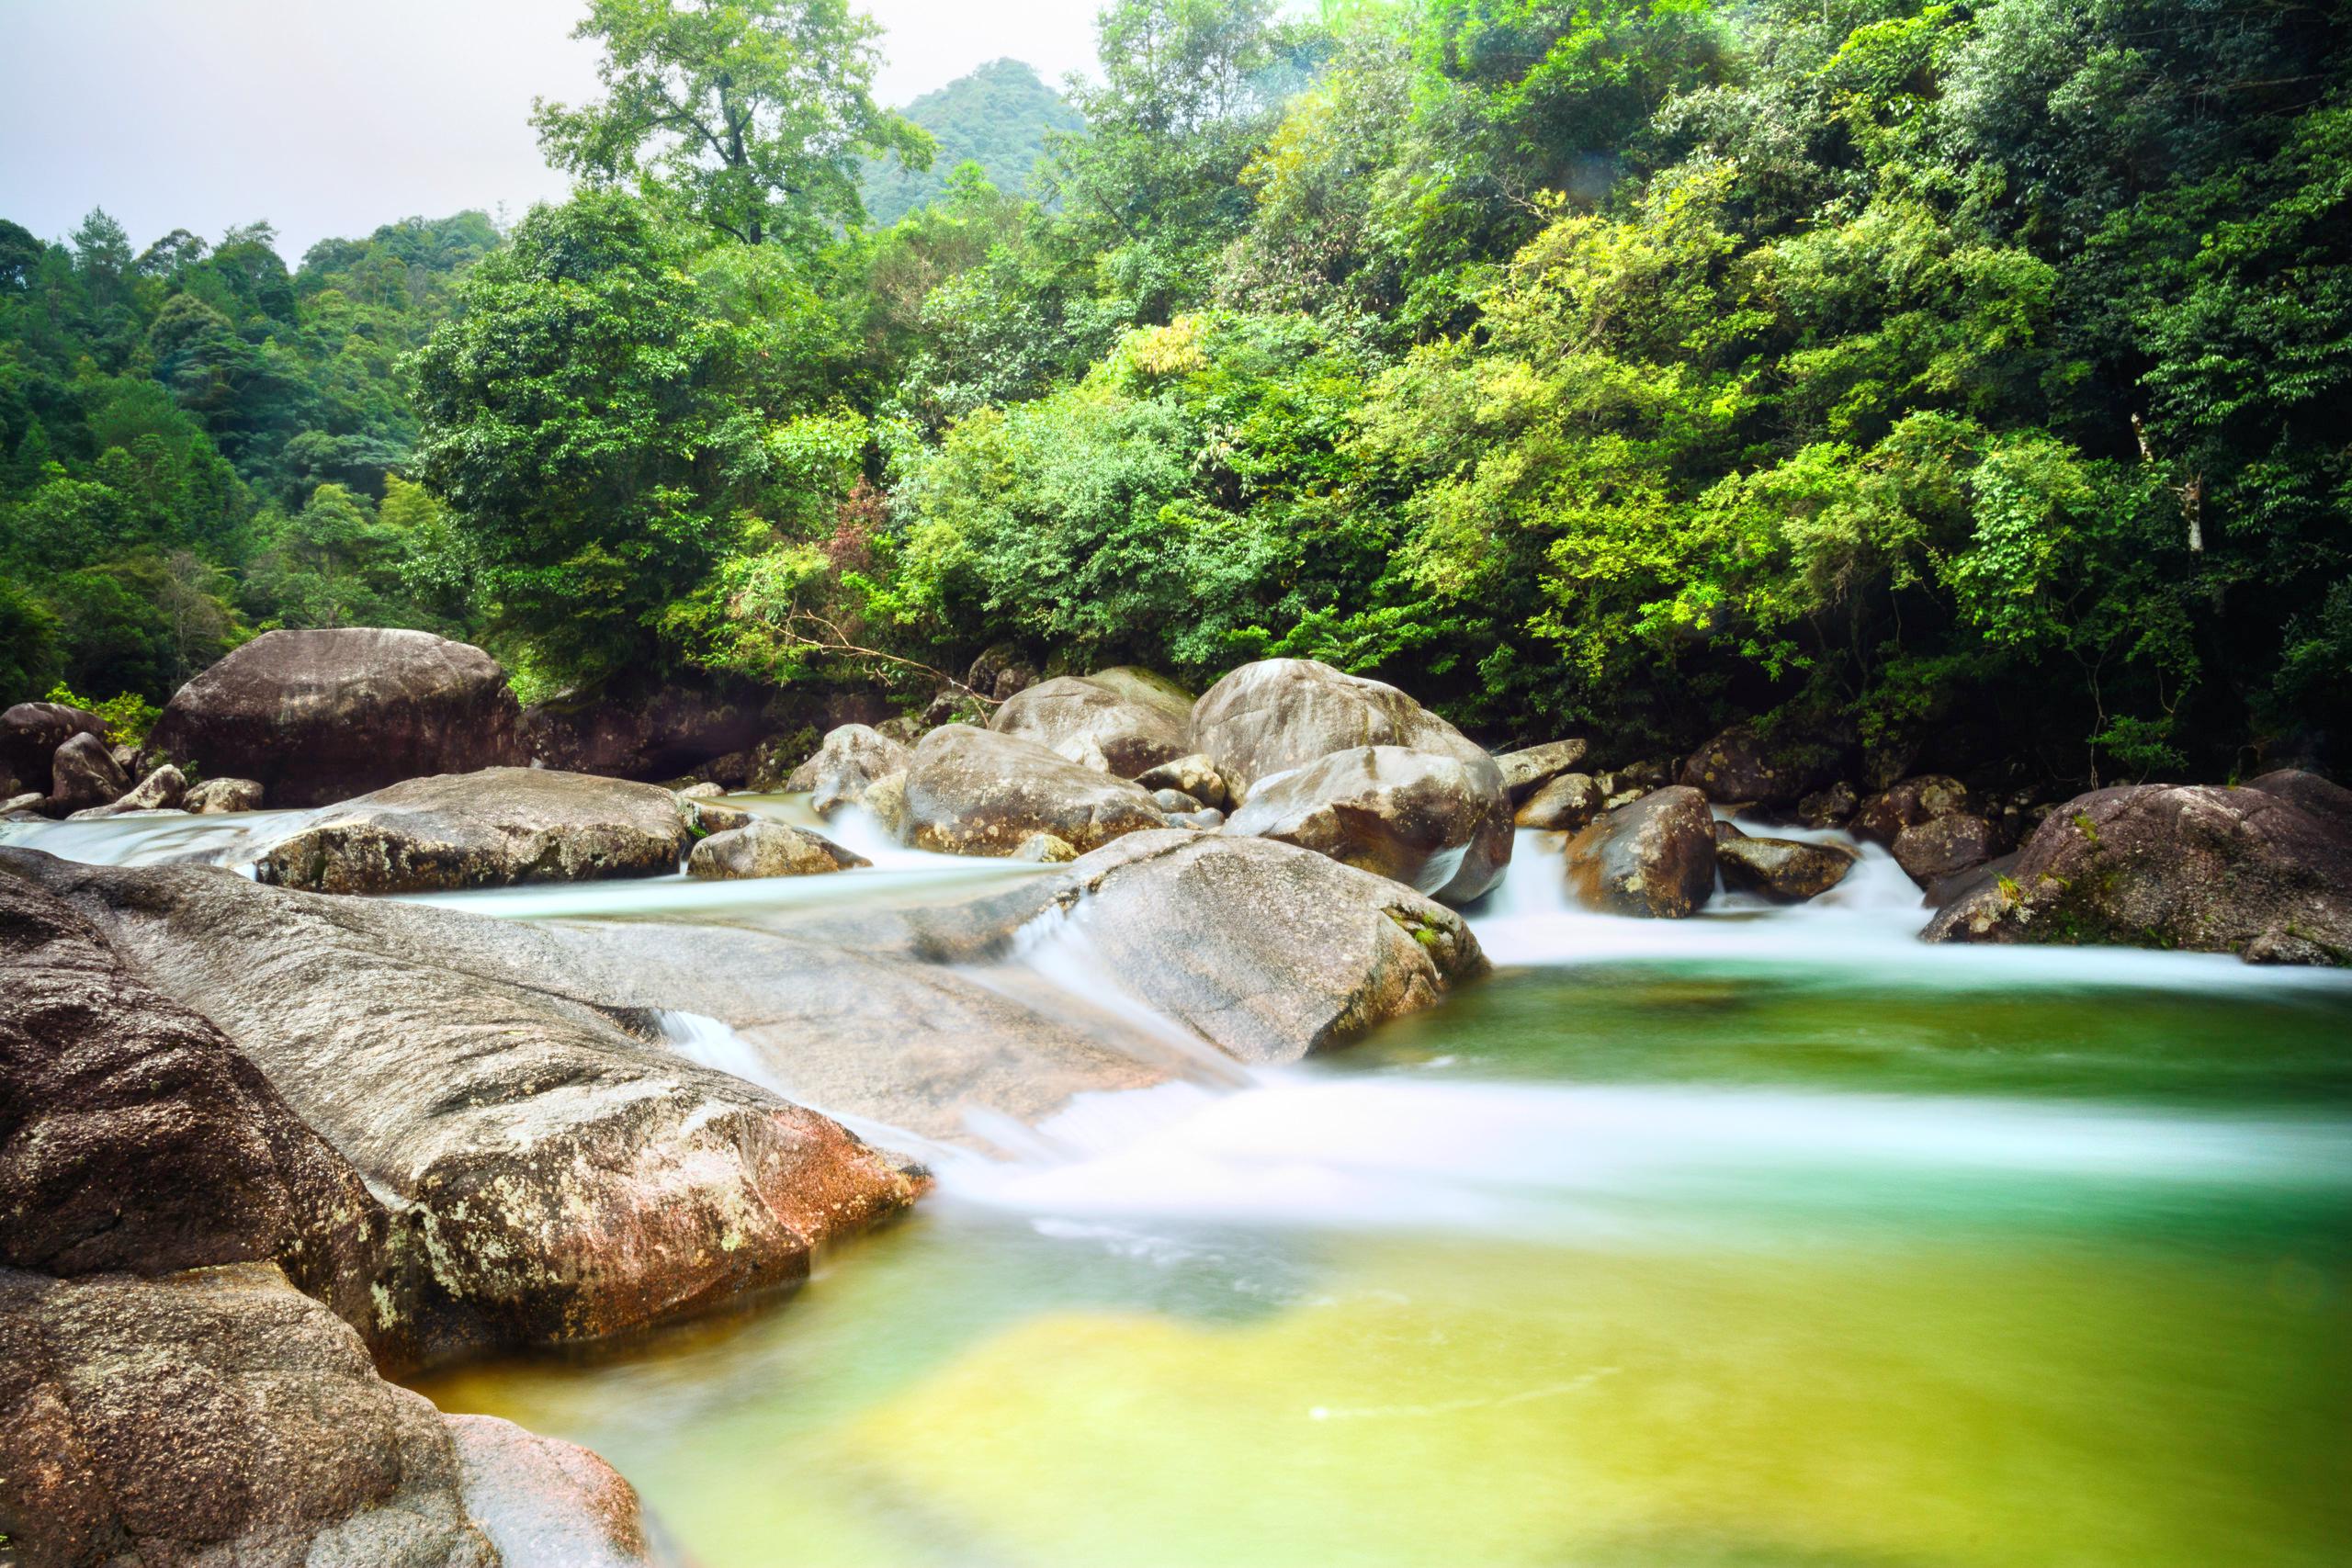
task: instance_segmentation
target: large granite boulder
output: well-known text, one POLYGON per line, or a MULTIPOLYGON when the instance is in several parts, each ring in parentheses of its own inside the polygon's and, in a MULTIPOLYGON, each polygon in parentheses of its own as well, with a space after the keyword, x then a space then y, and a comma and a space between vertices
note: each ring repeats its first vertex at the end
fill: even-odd
POLYGON ((1185 732, 1193 703, 1191 694, 1159 676, 1133 667, 1117 667, 1093 675, 1059 677, 1026 686, 999 706, 987 727, 993 731, 1029 739, 1066 756, 1075 756, 1075 748, 1090 741, 1115 776, 1130 779, 1190 752, 1185 732))
POLYGON ((212 1264, 275 1259, 303 1288, 377 1340, 393 1329, 379 1323, 369 1286, 381 1269, 388 1219, 356 1172, 288 1107, 262 1074, 206 1018, 159 992, 129 968, 90 922, 45 889, 0 865, 0 1264, 63 1276, 115 1270, 151 1275, 212 1264))
POLYGON ((1753 894, 1778 903, 1807 901, 1838 886, 1858 862, 1857 854, 1842 846, 1736 834, 1718 837, 1714 857, 1724 883, 1728 890, 1753 894))
POLYGON ((1581 773, 1566 773, 1549 781, 1529 795, 1514 816, 1517 826, 1543 830, 1575 832, 1586 828, 1603 808, 1606 795, 1594 777, 1581 773))
POLYGON ((1905 829, 1946 816, 1966 814, 1970 808, 1970 794, 1960 780, 1945 775, 1918 775, 1900 781, 1863 801, 1852 819, 1852 830, 1859 839, 1890 848, 1905 829))
POLYGON ((195 815, 224 814, 259 810, 264 803, 264 791, 257 781, 234 778, 206 779, 188 788, 182 803, 183 808, 195 815))
POLYGON ((1843 760, 1840 747, 1792 733, 1767 736, 1753 725, 1740 724, 1725 729, 1681 761, 1677 783, 1699 789, 1715 802, 1788 806, 1834 778, 1843 760))
POLYGON ((596 693, 562 692, 520 714, 517 728, 526 755, 521 759, 552 770, 651 782, 681 777, 732 753, 750 751, 778 727, 755 697, 697 685, 663 682, 653 683, 621 683, 596 693))
POLYGON ((1712 894, 1716 873, 1716 839, 1713 818, 1705 795, 1694 787, 1669 785, 1608 812, 1570 840, 1565 856, 1570 889, 1585 906, 1605 913, 1646 917, 1680 918, 1694 914, 1712 894))
POLYGON ((1959 897, 1937 914, 1926 935, 1937 942, 2109 943, 2236 953, 2252 961, 2343 965, 2352 963, 2352 794, 2312 774, 2291 772, 2267 775, 2244 787, 2151 784, 2102 789, 2079 796, 2049 816, 2020 852, 2011 872, 1959 897))
POLYGON ((382 900, 326 897, 257 885, 211 867, 84 867, 25 851, 0 849, 0 863, 66 899, 168 996, 202 1010, 300 1116, 365 1177, 406 1244, 394 1249, 384 1292, 409 1314, 420 1355, 621 1333, 803 1277, 813 1250, 905 1205, 921 1179, 822 1117, 730 1075, 682 1061, 657 1041, 650 1019, 576 995, 558 969, 499 967, 492 955, 530 935, 461 911, 382 900))
POLYGON ((695 844, 687 860, 687 874, 704 880, 747 879, 822 874, 870 865, 871 862, 813 832, 763 818, 752 818, 742 826, 717 832, 695 844))
POLYGON ((254 875, 266 884, 332 893, 391 893, 663 874, 675 872, 694 838, 676 796, 662 788, 628 781, 536 769, 500 768, 405 781, 314 815, 260 852, 254 875))
POLYGON ((108 738, 107 723, 95 714, 62 704, 29 702, 14 705, 0 713, 0 769, 14 775, 19 788, 6 792, 48 795, 52 787, 51 760, 57 749, 77 735, 91 735, 103 744, 108 738))
POLYGON ((418 631, 368 627, 270 631, 233 651, 179 689, 147 739, 148 759, 196 765, 203 777, 228 776, 257 780, 277 807, 315 807, 366 793, 404 779, 522 763, 528 760, 517 732, 519 708, 499 664, 480 649, 418 631))
POLYGON ((1189 750, 1207 753, 1245 792, 1259 781, 1338 751, 1368 746, 1387 746, 1439 753, 1491 773, 1496 787, 1502 787, 1501 773, 1491 757, 1451 725, 1396 688, 1307 660, 1280 659, 1249 663, 1227 674, 1203 694, 1192 712, 1189 750))
POLYGON ((1496 759, 1512 806, 1518 807, 1552 781, 1573 771, 1585 758, 1590 749, 1584 739, 1566 739, 1500 754, 1496 759))
POLYGON ((790 773, 783 785, 787 792, 810 792, 810 808, 828 818, 845 806, 861 804, 867 789, 879 779, 906 771, 913 755, 909 747, 862 723, 837 727, 826 734, 817 751, 790 773))
POLYGON ((88 733, 78 733, 58 747, 51 761, 52 779, 51 795, 43 809, 58 817, 112 804, 130 788, 130 780, 102 740, 88 733))
POLYGON ((66 1281, 0 1268, 0 1529, 28 1564, 168 1563, 333 1568, 655 1568, 635 1494, 594 1457, 485 1417, 444 1417, 425 1398, 381 1380, 352 1330, 266 1264, 239 1264, 148 1280, 111 1275, 66 1281))
POLYGON ((1951 812, 1906 826, 1896 834, 1889 849, 1904 871, 1924 887, 1985 863, 2000 852, 1998 830, 1984 818, 1963 812, 1951 812))
POLYGON ((1280 840, 1408 885, 1445 903, 1462 904, 1481 897, 1500 880, 1510 863, 1514 837, 1510 801, 1491 768, 1476 768, 1452 756, 1377 745, 1334 752, 1303 767, 1263 780, 1225 825, 1226 834, 1280 840))
POLYGON ((929 732, 914 750, 904 783, 904 838, 916 848, 960 855, 1009 856, 1035 833, 1049 833, 1084 852, 1129 832, 1165 826, 1166 818, 1140 786, 1069 761, 1034 741, 997 731, 951 724, 929 732))
POLYGON ((77 819, 95 819, 145 811, 174 810, 183 807, 187 789, 185 777, 177 767, 166 762, 152 770, 141 782, 109 804, 84 808, 72 814, 77 819))

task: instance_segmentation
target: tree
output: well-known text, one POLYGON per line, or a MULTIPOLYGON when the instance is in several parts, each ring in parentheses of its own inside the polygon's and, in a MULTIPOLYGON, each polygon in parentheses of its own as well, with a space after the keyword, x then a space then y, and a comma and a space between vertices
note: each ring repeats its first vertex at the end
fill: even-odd
POLYGON ((563 206, 534 208, 503 249, 479 265, 462 288, 463 314, 437 328, 413 363, 424 425, 416 467, 421 479, 449 508, 453 531, 503 627, 533 639, 548 662, 568 674, 593 680, 643 662, 659 649, 652 625, 662 606, 695 587, 736 536, 735 512, 754 498, 768 468, 764 422, 742 396, 752 378, 748 333, 707 308, 680 239, 636 198, 616 191, 587 191, 563 206))
POLYGON ((928 167, 932 145, 927 134, 875 103, 871 92, 880 29, 842 0, 595 0, 573 36, 603 42, 603 99, 576 108, 538 99, 532 117, 549 163, 593 182, 637 181, 646 195, 672 200, 694 218, 743 243, 820 243, 831 226, 863 222, 858 184, 861 158, 888 155, 910 168, 928 167))

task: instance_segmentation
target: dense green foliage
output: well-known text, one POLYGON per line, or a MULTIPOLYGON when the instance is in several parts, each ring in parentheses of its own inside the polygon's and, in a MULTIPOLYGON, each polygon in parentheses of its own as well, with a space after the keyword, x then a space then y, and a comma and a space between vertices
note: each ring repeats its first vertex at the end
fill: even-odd
POLYGON ((1617 752, 1688 743, 1731 716, 1776 713, 1925 766, 2010 761, 2058 783, 2327 756, 2352 727, 2352 39, 2328 6, 2251 0, 1813 1, 1449 0, 1332 6, 1317 25, 1282 21, 1267 0, 1114 0, 1101 20, 1102 79, 1072 87, 1087 130, 1055 132, 1027 189, 962 127, 1029 124, 986 106, 1035 78, 1003 62, 939 96, 940 173, 896 222, 863 221, 859 159, 922 160, 927 138, 871 105, 872 32, 831 0, 610 0, 583 27, 608 49, 605 101, 539 116, 550 152, 590 184, 465 272, 491 235, 423 257, 397 248, 454 226, 401 226, 287 274, 252 232, 140 257, 96 219, 69 249, 0 231, 0 426, 6 430, 11 687, 155 690, 262 620, 375 617, 469 626, 550 680, 689 666, 765 682, 882 678, 918 698, 983 648, 1010 639, 1043 662, 1139 660, 1195 682, 1264 653, 1305 653, 1397 680, 1498 740, 1591 728, 1617 752), (392 362, 416 344, 413 405, 392 362))
POLYGON ((888 225, 946 195, 950 172, 972 163, 994 188, 1017 194, 1024 191, 1052 133, 1081 131, 1084 118, 1022 62, 1007 59, 990 62, 943 87, 916 97, 903 109, 905 118, 931 135, 936 149, 930 168, 918 170, 878 160, 869 161, 861 176, 861 193, 870 222, 888 225))
POLYGON ((139 252, 104 211, 95 211, 66 244, 43 244, 17 225, 0 222, 0 700, 42 696, 59 678, 91 694, 133 694, 155 701, 243 637, 276 625, 393 624, 456 629, 468 622, 464 590, 443 576, 441 507, 395 473, 418 433, 416 412, 395 369, 449 310, 457 276, 499 243, 485 215, 387 225, 364 241, 323 241, 289 273, 266 224, 233 230, 214 246, 179 230, 139 252))

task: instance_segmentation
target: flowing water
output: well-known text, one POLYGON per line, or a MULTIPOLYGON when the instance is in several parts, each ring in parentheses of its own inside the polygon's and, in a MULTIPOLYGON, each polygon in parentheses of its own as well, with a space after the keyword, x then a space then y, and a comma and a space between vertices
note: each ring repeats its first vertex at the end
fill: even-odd
MULTIPOLYGON (((419 1385, 447 1409, 491 1412, 594 1447, 633 1481, 702 1568, 772 1565, 1525 1564, 1571 1568, 2337 1567, 2352 1558, 2352 988, 2343 978, 2171 953, 1925 947, 1916 893, 1875 850, 1837 894, 1797 910, 1720 898, 1697 920, 1643 923, 1570 911, 1546 845, 1524 834, 1510 883, 1471 916, 1498 973, 1345 1052, 1299 1066, 1081 1100, 1038 1130, 985 1129, 1010 1160, 932 1145, 940 1190, 910 1217, 828 1257, 796 1296, 621 1345, 446 1370, 419 1385)), ((441 900, 514 918, 745 919, 770 908, 941 897, 1035 872, 876 847, 874 870, 775 884, 641 883, 465 895, 441 900)), ((19 832, 19 840, 95 860, 237 853, 234 829, 160 818, 19 832)), ((1035 978, 1136 1021, 1141 1011, 1072 944, 1025 953, 1035 978)), ((666 1031, 680 1051, 756 1079, 759 1060, 717 1021, 673 1014, 666 1031)))

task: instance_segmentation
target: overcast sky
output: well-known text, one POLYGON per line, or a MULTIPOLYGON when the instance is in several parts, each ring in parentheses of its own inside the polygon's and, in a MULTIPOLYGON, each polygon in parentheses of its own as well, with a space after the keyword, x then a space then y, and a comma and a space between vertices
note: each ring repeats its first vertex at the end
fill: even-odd
MULTIPOLYGON (((63 238, 93 206, 105 206, 141 247, 176 227, 213 239, 231 225, 265 219, 276 224, 289 264, 320 237, 365 234, 385 220, 507 204, 511 216, 566 187, 541 162, 526 118, 535 94, 572 102, 594 93, 594 49, 568 38, 581 0, 0 0, 0 213, 44 238, 63 238)), ((865 0, 887 31, 878 96, 895 106, 1000 56, 1026 60, 1050 83, 1091 64, 1095 0, 865 0)))

